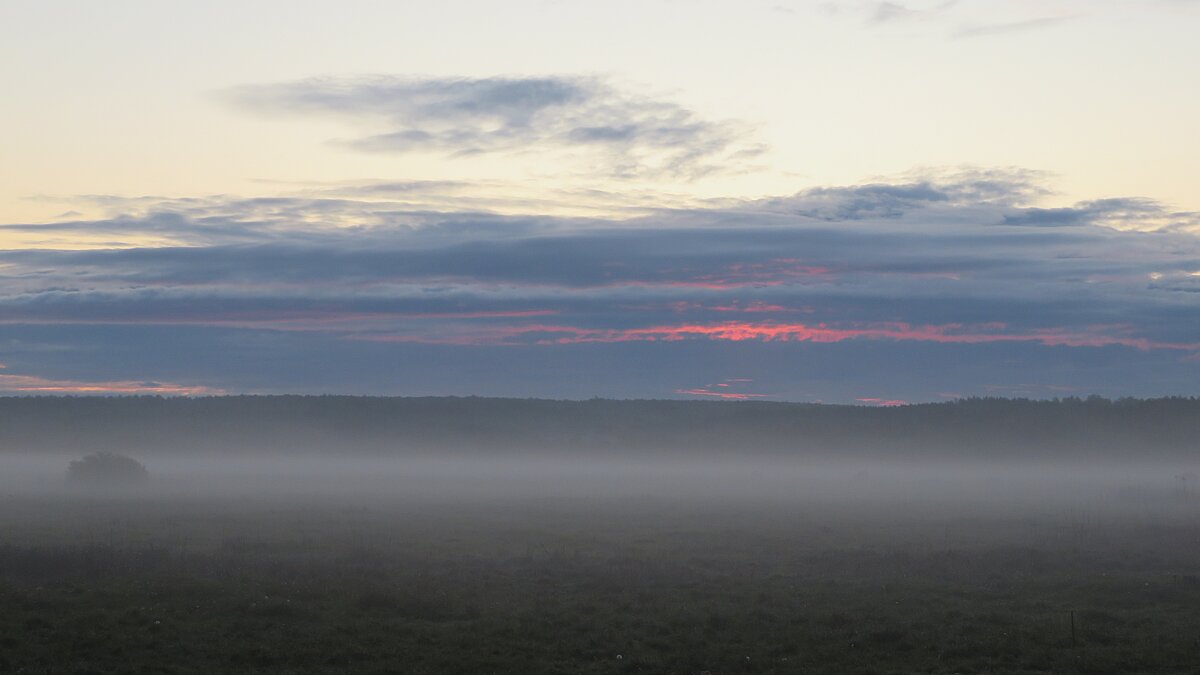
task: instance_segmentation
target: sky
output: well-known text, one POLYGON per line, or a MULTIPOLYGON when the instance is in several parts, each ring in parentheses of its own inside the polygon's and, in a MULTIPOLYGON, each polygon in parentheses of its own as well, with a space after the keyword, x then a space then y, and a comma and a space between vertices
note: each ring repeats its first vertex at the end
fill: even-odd
POLYGON ((308 393, 765 400, 892 405, 985 396, 1023 397, 1200 395, 1200 105, 1198 0, 621 1, 399 2, 69 2, 0 2, 0 394, 137 394, 308 393))

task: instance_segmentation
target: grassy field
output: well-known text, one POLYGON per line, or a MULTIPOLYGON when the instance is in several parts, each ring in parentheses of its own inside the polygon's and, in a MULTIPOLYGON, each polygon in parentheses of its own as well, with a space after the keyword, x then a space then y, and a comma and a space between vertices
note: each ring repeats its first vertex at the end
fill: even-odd
POLYGON ((661 496, 633 489, 619 496, 569 490, 443 497, 429 485, 426 491, 230 491, 222 496, 168 489, 129 495, 11 492, 0 497, 0 673, 911 673, 1063 673, 1200 672, 1200 503, 1164 495, 1113 507, 1107 500, 1026 503, 914 494, 838 499, 782 492, 661 496))

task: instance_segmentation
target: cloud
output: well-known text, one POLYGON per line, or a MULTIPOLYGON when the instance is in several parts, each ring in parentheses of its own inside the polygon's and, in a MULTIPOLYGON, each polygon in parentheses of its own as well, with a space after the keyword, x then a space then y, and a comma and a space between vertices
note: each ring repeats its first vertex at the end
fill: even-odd
POLYGON ((690 179, 735 167, 763 150, 749 139, 749 128, 740 122, 707 120, 680 104, 620 90, 603 78, 570 76, 465 78, 424 78, 379 75, 354 77, 334 77, 237 87, 225 96, 239 107, 262 114, 297 116, 331 116, 370 132, 338 143, 353 150, 380 153, 433 153, 459 158, 485 154, 508 154, 570 150, 587 152, 610 175, 621 177, 655 176, 690 179))
POLYGON ((1080 15, 1062 15, 1060 16, 1044 16, 1008 22, 983 24, 964 27, 955 32, 953 36, 957 38, 967 38, 991 36, 1016 33, 1045 28, 1066 23, 1078 19, 1080 15))
POLYGON ((692 396, 713 397, 728 400, 747 400, 753 397, 762 396, 751 394, 733 394, 710 390, 705 388, 696 388, 688 389, 684 388, 674 390, 675 394, 686 396, 692 396))
MULTIPOLYGON (((820 6, 828 13, 836 15, 846 11, 863 18, 867 25, 879 27, 923 23, 946 26, 959 25, 949 35, 952 39, 970 38, 1017 33, 1044 28, 1073 21, 1084 16, 1083 11, 1103 11, 1094 4, 1072 3, 1078 6, 1080 13, 1034 16, 1022 16, 1018 6, 1016 15, 1008 13, 1008 20, 999 19, 979 9, 972 10, 957 0, 945 0, 941 2, 899 2, 892 0, 877 0, 852 2, 827 2, 820 6), (964 18, 970 14, 977 16, 974 22, 964 18)), ((1010 7, 1003 8, 1012 11, 1010 7)))
POLYGON ((1054 299, 1053 315, 1062 316, 1067 297, 1138 300, 1137 306, 1151 310, 1166 297, 1163 280, 1182 288, 1196 269, 1194 228, 1200 216, 1171 211, 1146 200, 1095 200, 1062 209, 1043 209, 1021 203, 1032 190, 1023 176, 969 175, 955 181, 922 181, 807 190, 788 197, 725 204, 703 209, 667 209, 625 220, 403 210, 386 201, 275 199, 168 201, 110 219, 6 228, 51 227, 66 234, 99 231, 136 238, 149 233, 179 240, 170 245, 72 251, 36 249, 0 252, 6 320, 104 319, 151 320, 152 310, 175 322, 190 311, 204 320, 218 320, 205 303, 229 310, 240 323, 260 309, 264 321, 336 314, 346 316, 506 312, 617 311, 616 307, 686 307, 690 313, 711 318, 735 308, 780 316, 836 304, 839 315, 870 323, 881 306, 900 301, 922 315, 901 317, 911 323, 1026 323, 1037 306, 1054 299), (984 297, 999 315, 986 318, 971 306, 984 297))
POLYGON ((724 341, 803 342, 828 343, 867 339, 930 342, 948 344, 977 344, 1007 342, 1028 342, 1051 346, 1088 347, 1122 346, 1142 350, 1176 350, 1184 352, 1200 352, 1200 340, 1191 342, 1159 342, 1127 334, 1129 326, 1104 327, 1084 332, 1075 332, 1059 328, 1044 328, 1023 332, 1008 331, 1006 325, 963 326, 956 324, 937 326, 915 326, 904 323, 867 325, 856 324, 844 325, 727 321, 718 323, 662 325, 624 329, 591 329, 565 325, 529 324, 515 326, 489 327, 433 336, 418 334, 369 334, 359 339, 387 342, 426 342, 436 344, 574 344, 646 341, 651 342, 672 342, 695 339, 724 341))
POLYGON ((676 389, 674 393, 683 396, 713 398, 740 401, 766 398, 770 398, 769 394, 747 392, 743 390, 748 383, 753 382, 753 378, 727 378, 721 381, 698 387, 676 389))
POLYGON ((151 381, 82 381, 50 379, 33 375, 6 374, 0 374, 0 392, 9 394, 32 395, 36 394, 51 395, 83 394, 100 395, 153 395, 176 396, 215 395, 227 393, 223 390, 200 386, 193 386, 151 381))
POLYGON ((908 401, 900 399, 886 399, 875 397, 858 397, 854 401, 867 405, 879 407, 898 407, 908 405, 908 401))
POLYGON ((1028 208, 1005 216, 1004 224, 1050 227, 1084 224, 1096 225, 1124 230, 1159 231, 1175 229, 1195 232, 1200 222, 1200 213, 1168 210, 1154 200, 1134 198, 1114 198, 1082 202, 1074 206, 1050 209, 1028 208))
POLYGON ((836 15, 848 12, 861 16, 865 15, 867 24, 887 24, 940 18, 955 6, 959 4, 959 0, 942 0, 938 2, 898 2, 891 0, 880 0, 847 2, 843 0, 839 2, 825 2, 818 6, 828 14, 836 15))
POLYGON ((880 23, 911 18, 920 13, 917 11, 895 2, 879 2, 876 6, 872 15, 872 21, 876 23, 880 23))
POLYGON ((959 3, 959 0, 944 0, 931 6, 923 8, 914 8, 908 5, 890 1, 876 2, 871 10, 871 23, 883 23, 919 19, 935 18, 945 13, 959 3))
MULTIPOLYGON (((654 354, 662 363, 636 362, 661 378, 637 381, 643 394, 728 395, 728 372, 748 372, 758 391, 786 400, 801 391, 779 379, 798 353, 821 365, 828 354, 844 353, 847 382, 813 364, 824 388, 803 387, 829 401, 829 387, 852 401, 864 392, 895 391, 888 399, 928 400, 947 390, 969 395, 988 385, 1039 383, 1041 375, 1075 386, 1054 364, 1100 383, 1142 382, 1114 362, 1146 364, 1145 382, 1175 382, 1198 352, 1200 216, 1136 197, 1090 200, 1067 207, 1044 208, 1036 202, 1045 191, 1034 174, 1018 171, 967 171, 804 191, 767 199, 710 202, 591 217, 432 209, 422 202, 425 187, 338 186, 338 194, 283 197, 107 200, 110 218, 2 225, 0 231, 48 231, 69 240, 97 234, 131 241, 126 247, 73 250, 38 248, 0 251, 0 354, 13 372, 38 373, 69 383, 200 382, 231 390, 297 387, 339 377, 337 365, 389 358, 404 368, 437 353, 441 363, 472 363, 446 391, 486 394, 470 373, 499 366, 529 370, 528 392, 554 393, 553 375, 534 364, 559 351, 594 355, 567 366, 588 382, 602 370, 621 370, 630 354, 654 354), (922 365, 884 363, 882 355, 911 354, 925 347, 952 360, 927 355, 927 392, 884 387, 890 369, 922 365), (722 372, 664 373, 716 348, 722 372), (51 374, 65 353, 33 350, 32 344, 92 350, 90 357, 51 374), (859 372, 859 360, 878 353, 873 372, 859 372), (126 360, 98 356, 129 344, 126 360), (114 371, 94 372, 100 363, 124 364, 114 371), (1013 353, 1031 366, 1013 370, 1013 353)), ((357 372, 364 383, 380 376, 363 364, 357 372)))

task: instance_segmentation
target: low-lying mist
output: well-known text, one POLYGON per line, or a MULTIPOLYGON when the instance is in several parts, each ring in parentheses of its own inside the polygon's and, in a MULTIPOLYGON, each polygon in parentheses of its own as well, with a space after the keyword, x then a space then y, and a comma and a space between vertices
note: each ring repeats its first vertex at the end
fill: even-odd
POLYGON ((537 455, 487 456, 463 454, 447 457, 412 455, 400 458, 261 454, 165 456, 142 459, 150 478, 144 484, 107 486, 74 485, 65 474, 73 455, 0 455, 0 494, 74 497, 226 499, 321 499, 348 502, 424 500, 437 503, 543 499, 604 501, 635 498, 672 500, 694 504, 735 502, 877 504, 893 509, 924 507, 970 508, 983 507, 1033 511, 1070 505, 1109 511, 1141 508, 1148 504, 1186 501, 1197 494, 1195 468, 1200 462, 1166 461, 1084 463, 1062 462, 851 459, 705 456, 610 456, 590 458, 537 455))
POLYGON ((0 672, 158 672, 169 663, 179 672, 483 672, 514 673, 1177 672, 1197 659, 1200 595, 1200 460, 1191 449, 1197 402, 996 403, 895 411, 622 402, 400 401, 271 398, 200 401, 24 402, 51 429, 41 436, 28 420, 0 431, 0 672))

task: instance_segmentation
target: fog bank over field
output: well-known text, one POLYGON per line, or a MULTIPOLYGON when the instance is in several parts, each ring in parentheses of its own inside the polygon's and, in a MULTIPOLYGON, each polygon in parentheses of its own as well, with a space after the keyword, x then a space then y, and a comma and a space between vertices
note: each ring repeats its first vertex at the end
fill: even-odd
POLYGON ((252 498, 367 503, 477 504, 497 501, 655 499, 676 503, 874 505, 916 512, 946 508, 1036 512, 1040 509, 1129 510, 1195 497, 1199 467, 1200 401, 1192 399, 1027 401, 995 399, 886 409, 792 404, 643 401, 560 401, 466 398, 277 397, 131 398, 0 398, 0 494, 84 496, 89 492, 65 479, 68 462, 93 452, 115 452, 144 462, 151 478, 145 485, 125 486, 108 494, 138 499, 252 498))
POLYGON ((1200 503, 1197 400, 1039 402, 994 400, 889 409, 753 403, 310 397, 0 399, 0 607, 0 634, 23 636, 0 645, 0 673, 33 664, 100 664, 103 672, 149 671, 180 662, 179 672, 462 672, 530 673, 727 672, 764 673, 925 672, 1173 672, 1196 659, 1200 503), (79 480, 67 468, 87 455, 90 465, 127 469, 119 481, 79 480))
POLYGON ((0 454, 0 495, 22 497, 122 499, 151 504, 163 499, 203 502, 212 500, 263 501, 285 507, 316 502, 355 505, 409 505, 416 508, 477 507, 489 504, 540 503, 551 509, 573 504, 652 500, 666 505, 753 508, 807 504, 836 509, 888 509, 914 516, 942 511, 1036 515, 1073 509, 1094 513, 1136 513, 1197 501, 1197 460, 1154 459, 1142 462, 1073 463, 1022 459, 998 460, 915 460, 803 458, 748 455, 744 457, 517 457, 413 456, 282 457, 277 454, 248 452, 237 456, 214 454, 143 456, 151 477, 147 483, 98 491, 70 483, 65 474, 69 457, 57 454, 0 454))

